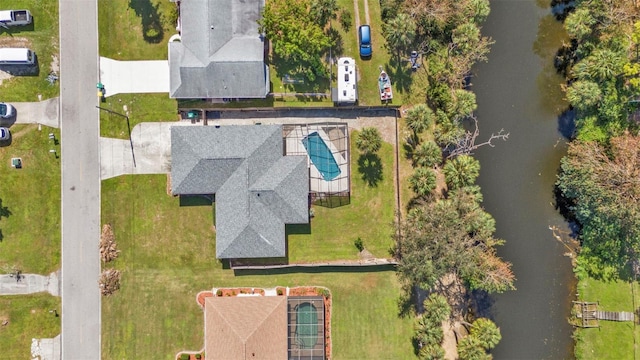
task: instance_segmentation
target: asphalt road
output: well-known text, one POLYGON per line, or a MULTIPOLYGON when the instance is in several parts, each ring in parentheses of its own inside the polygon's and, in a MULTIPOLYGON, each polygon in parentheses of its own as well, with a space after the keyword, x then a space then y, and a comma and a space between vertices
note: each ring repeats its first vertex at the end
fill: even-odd
POLYGON ((62 360, 101 359, 101 301, 98 283, 100 264, 99 258, 100 210, 99 116, 97 108, 96 84, 98 79, 97 0, 59 0, 60 44, 60 104, 62 189, 62 360))

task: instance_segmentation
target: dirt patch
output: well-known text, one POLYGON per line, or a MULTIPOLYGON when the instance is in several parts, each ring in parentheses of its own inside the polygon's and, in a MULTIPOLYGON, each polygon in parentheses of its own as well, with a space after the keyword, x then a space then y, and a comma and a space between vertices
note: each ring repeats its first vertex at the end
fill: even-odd
POLYGON ((53 54, 52 59, 50 66, 50 70, 55 73, 59 73, 60 69, 58 56, 54 55, 53 54))
POLYGON ((0 47, 7 48, 7 47, 20 48, 32 48, 32 43, 28 38, 22 37, 13 36, 9 37, 0 37, 0 47))
POLYGON ((3 81, 8 79, 12 77, 12 75, 4 71, 0 70, 0 85, 2 85, 3 81))

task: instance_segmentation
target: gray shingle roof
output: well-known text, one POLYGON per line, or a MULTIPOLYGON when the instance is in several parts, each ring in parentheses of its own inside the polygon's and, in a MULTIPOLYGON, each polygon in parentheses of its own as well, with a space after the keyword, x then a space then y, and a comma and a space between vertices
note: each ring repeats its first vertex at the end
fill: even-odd
POLYGON ((285 224, 308 223, 308 206, 309 176, 306 156, 283 156, 282 125, 238 126, 206 127, 176 126, 171 128, 171 143, 172 159, 171 172, 173 193, 187 195, 216 193, 216 258, 285 257, 285 224))
POLYGON ((170 96, 174 98, 264 98, 269 90, 269 72, 264 60, 264 42, 258 31, 258 21, 265 0, 246 0, 240 1, 218 0, 183 0, 180 5, 181 37, 180 42, 169 42, 170 90, 170 96))

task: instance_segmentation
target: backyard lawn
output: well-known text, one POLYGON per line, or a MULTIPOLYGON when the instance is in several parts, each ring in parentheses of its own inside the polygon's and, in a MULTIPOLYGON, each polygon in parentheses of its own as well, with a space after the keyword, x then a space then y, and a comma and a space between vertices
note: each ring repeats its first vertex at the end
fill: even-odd
MULTIPOLYGON (((215 259, 215 248, 212 206, 179 206, 179 199, 166 194, 166 176, 160 175, 119 176, 102 182, 102 222, 112 224, 118 245, 122 252, 113 265, 122 271, 122 287, 116 294, 103 300, 102 327, 103 358, 137 358, 172 359, 179 350, 200 350, 203 345, 203 315, 195 300, 198 291, 225 286, 249 286, 262 287, 306 285, 322 285, 331 289, 333 296, 333 353, 336 358, 407 358, 412 356, 410 319, 398 319, 397 301, 400 291, 394 271, 368 272, 300 272, 274 271, 260 275, 235 275, 215 259)), ((350 233, 356 234, 355 230, 375 226, 361 213, 360 220, 350 223, 350 233)), ((337 250, 351 253, 354 259, 356 251, 350 235, 340 246, 350 250, 337 250)), ((307 240, 307 244, 298 244, 290 239, 290 249, 311 244, 313 239, 307 240)), ((390 219, 384 219, 382 233, 388 234, 390 219)), ((326 259, 334 254, 318 254, 317 259, 326 259)), ((373 242, 364 236, 365 246, 373 242)), ((327 231, 315 225, 316 232, 327 231)))
MULTIPOLYGON (((575 334, 576 342, 575 353, 577 358, 582 360, 599 359, 640 359, 640 353, 636 348, 634 352, 635 343, 640 339, 640 329, 630 322, 599 321, 600 328, 577 329, 575 334)), ((589 278, 578 282, 578 290, 581 301, 599 302, 599 310, 608 311, 619 311, 634 312, 638 307, 637 300, 640 293, 640 287, 637 282, 633 283, 633 295, 632 286, 629 282, 604 282, 589 278), (636 299, 635 307, 633 302, 634 294, 636 299)))
POLYGON ((13 0, 4 4, 3 9, 29 9, 33 17, 33 22, 30 26, 12 27, 5 29, 0 27, 0 47, 26 47, 31 49, 36 53, 38 68, 37 74, 16 76, 2 81, 0 86, 1 100, 7 102, 17 102, 38 101, 38 95, 41 95, 42 99, 46 99, 58 96, 59 92, 58 84, 51 85, 46 79, 54 66, 59 75, 58 64, 58 0, 13 0))
POLYGON ((375 256, 381 258, 389 257, 389 250, 393 243, 392 237, 395 206, 394 193, 394 152, 392 144, 384 143, 378 153, 379 157, 369 168, 360 157, 355 142, 358 131, 352 131, 350 135, 351 163, 351 203, 345 206, 333 208, 313 206, 315 215, 311 222, 311 230, 309 234, 291 234, 288 237, 290 263, 330 260, 357 259, 358 251, 353 242, 359 237, 363 240, 364 247, 375 256))
POLYGON ((1 175, 0 188, 0 273, 8 273, 15 268, 27 273, 37 273, 45 275, 60 268, 60 240, 61 236, 60 219, 60 159, 48 151, 53 149, 60 153, 59 145, 54 145, 48 135, 53 132, 58 140, 60 131, 43 126, 40 132, 37 125, 15 125, 10 128, 12 135, 11 145, 0 147, 0 171, 1 175), (10 166, 12 157, 22 157, 23 169, 15 169, 10 166))

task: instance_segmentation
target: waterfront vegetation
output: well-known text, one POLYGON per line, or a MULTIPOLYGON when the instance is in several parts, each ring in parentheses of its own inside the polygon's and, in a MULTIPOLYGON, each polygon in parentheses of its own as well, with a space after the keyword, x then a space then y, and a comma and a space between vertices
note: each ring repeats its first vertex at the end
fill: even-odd
MULTIPOLYGON (((556 15, 562 21, 571 39, 557 54, 556 67, 567 77, 566 94, 575 117, 575 129, 567 156, 563 159, 557 185, 561 196, 561 207, 567 217, 579 225, 578 237, 580 244, 575 265, 580 300, 599 301, 602 309, 612 311, 637 311, 638 305, 632 301, 638 290, 637 278, 640 273, 638 258, 640 247, 640 187, 638 183, 640 153, 638 131, 640 83, 640 66, 638 49, 640 45, 640 10, 634 1, 555 1, 569 5, 556 15)), ((576 356, 581 359, 620 358, 638 358, 633 345, 640 339, 634 326, 628 323, 612 323, 600 321, 601 329, 576 329, 576 356)))
MULTIPOLYGON (((514 276, 510 264, 497 257, 495 247, 505 242, 494 237, 495 221, 482 207, 482 195, 475 182, 480 170, 480 163, 469 155, 474 146, 475 136, 463 128, 464 121, 471 119, 477 125, 472 115, 476 107, 476 96, 465 87, 473 64, 485 60, 492 40, 481 35, 480 25, 489 14, 489 2, 485 0, 443 1, 424 1, 386 0, 381 2, 384 35, 390 57, 399 64, 414 49, 420 54, 420 67, 401 83, 406 87, 409 108, 405 111, 404 154, 413 166, 413 174, 408 176, 408 185, 414 193, 408 201, 407 215, 397 224, 395 255, 399 261, 398 274, 403 286, 402 309, 415 315, 419 330, 414 337, 414 352, 421 358, 441 358, 445 353, 440 349, 442 336, 432 336, 434 331, 441 333, 439 317, 434 321, 425 321, 431 317, 418 313, 419 306, 416 302, 418 291, 437 292, 443 278, 460 279, 466 289, 490 292, 501 292, 513 289, 514 276)), ((495 345, 483 346, 477 337, 469 336, 459 342, 458 355, 463 359, 487 357, 486 351, 495 345)), ((473 317, 464 310, 441 318, 452 322, 473 321, 473 317)), ((490 320, 486 320, 497 332, 496 343, 500 340, 499 331, 490 320)), ((448 298, 449 303, 460 305, 459 298, 448 298)), ((454 356, 455 349, 447 349, 448 356, 454 356)))

